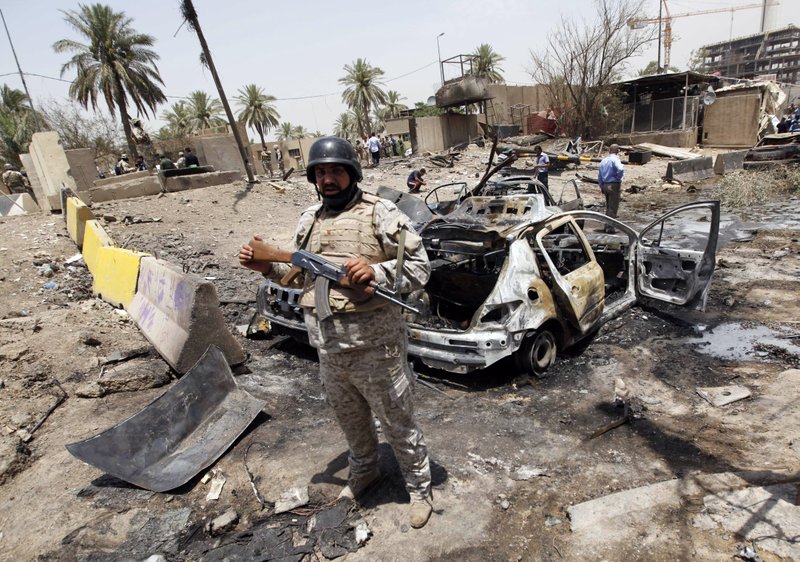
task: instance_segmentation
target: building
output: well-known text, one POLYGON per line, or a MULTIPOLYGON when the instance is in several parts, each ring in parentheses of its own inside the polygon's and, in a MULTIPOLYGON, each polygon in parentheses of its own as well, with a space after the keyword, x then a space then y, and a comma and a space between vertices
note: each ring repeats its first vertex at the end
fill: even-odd
POLYGON ((797 83, 800 79, 800 28, 790 25, 783 28, 738 38, 701 47, 704 67, 704 72, 709 74, 717 73, 723 77, 752 79, 756 78, 769 79, 785 83, 797 83))

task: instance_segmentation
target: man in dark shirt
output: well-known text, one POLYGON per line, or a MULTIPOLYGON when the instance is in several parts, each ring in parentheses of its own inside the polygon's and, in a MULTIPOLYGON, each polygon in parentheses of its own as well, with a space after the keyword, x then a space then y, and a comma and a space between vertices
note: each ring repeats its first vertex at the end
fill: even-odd
POLYGON ((186 168, 195 167, 199 167, 199 161, 196 155, 192 151, 191 147, 187 147, 184 151, 185 166, 186 168))
POLYGON ((425 183, 423 177, 426 172, 425 168, 421 168, 419 171, 415 170, 411 172, 407 179, 407 184, 410 193, 417 193, 420 191, 421 187, 425 183))

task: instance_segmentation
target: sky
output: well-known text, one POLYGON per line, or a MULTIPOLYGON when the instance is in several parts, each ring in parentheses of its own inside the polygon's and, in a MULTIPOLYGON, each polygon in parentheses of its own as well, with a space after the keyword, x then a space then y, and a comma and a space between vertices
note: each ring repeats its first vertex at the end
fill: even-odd
MULTIPOLYGON (((565 19, 589 18, 594 10, 594 0, 563 0, 559 2, 536 0, 406 0, 402 2, 366 2, 306 0, 276 2, 272 0, 195 0, 194 4, 227 95, 231 102, 238 89, 253 82, 278 99, 275 105, 283 121, 328 134, 332 132, 334 121, 346 108, 341 100, 343 67, 361 57, 384 71, 385 90, 398 90, 407 106, 426 101, 440 85, 437 42, 443 59, 472 52, 480 43, 488 43, 505 59, 501 64, 506 83, 529 84, 530 51, 544 48, 548 32, 565 19)), ((80 36, 64 22, 61 10, 77 10, 79 2, 70 0, 2 0, 0 4, 34 103, 67 97, 69 83, 30 74, 59 78, 61 67, 69 56, 53 52, 52 44, 63 37, 81 41, 80 36)), ((217 95, 212 78, 199 61, 200 45, 195 35, 182 25, 178 0, 140 0, 136 2, 111 0, 106 3, 132 17, 135 30, 156 37, 155 49, 161 57, 158 66, 165 84, 163 89, 172 104, 197 89, 217 95)), ((672 65, 685 69, 692 50, 706 44, 759 32, 760 8, 729 12, 674 18, 673 27, 672 65)), ((667 0, 672 15, 752 4, 756 0, 667 0)), ((0 29, 0 83, 23 89, 6 35, 0 29)), ((800 25, 800 0, 778 0, 779 20, 800 25)), ((627 74, 632 76, 657 56, 655 41, 642 55, 631 61, 627 74)), ((658 0, 646 0, 643 16, 658 16, 658 0)), ((146 128, 156 131, 163 123, 150 119, 146 128)), ((64 75, 65 81, 74 78, 73 71, 64 75)), ((160 116, 166 105, 157 108, 160 116)))

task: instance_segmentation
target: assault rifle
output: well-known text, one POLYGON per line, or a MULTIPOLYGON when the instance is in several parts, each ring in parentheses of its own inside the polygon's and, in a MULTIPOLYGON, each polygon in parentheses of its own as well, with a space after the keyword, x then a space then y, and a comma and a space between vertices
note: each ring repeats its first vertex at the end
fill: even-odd
MULTIPOLYGON (((315 282, 315 305, 317 309, 317 315, 321 321, 332 315, 328 296, 331 281, 345 288, 366 288, 368 285, 352 285, 349 281, 345 267, 331 262, 320 256, 304 250, 298 250, 293 252, 274 247, 260 240, 253 239, 248 244, 253 250, 253 260, 286 263, 290 263, 296 268, 295 273, 299 273, 301 269, 310 273, 315 282)), ((403 301, 397 290, 391 290, 372 281, 368 286, 374 289, 374 296, 381 298, 398 305, 412 312, 419 314, 419 309, 403 301)), ((294 276, 290 273, 283 281, 285 283, 294 276)))

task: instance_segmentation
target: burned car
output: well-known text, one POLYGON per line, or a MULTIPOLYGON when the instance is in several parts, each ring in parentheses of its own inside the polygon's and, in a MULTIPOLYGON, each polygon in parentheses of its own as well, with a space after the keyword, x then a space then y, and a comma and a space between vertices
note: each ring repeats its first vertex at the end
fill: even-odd
MULTIPOLYGON (((584 210, 562 212, 540 193, 465 197, 446 215, 432 217, 419 230, 432 267, 431 279, 421 292, 410 297, 424 302, 419 314, 408 313, 409 354, 431 367, 460 374, 484 368, 512 355, 522 370, 539 375, 552 365, 559 352, 593 336, 601 325, 634 305, 641 296, 680 305, 704 305, 714 270, 720 211, 717 201, 692 203, 673 209, 640 231, 602 214, 584 210), (605 234, 607 228, 617 229, 615 234, 605 234)), ((297 306, 298 292, 267 281, 259 291, 259 310, 275 325, 304 332, 302 313, 297 306)))

